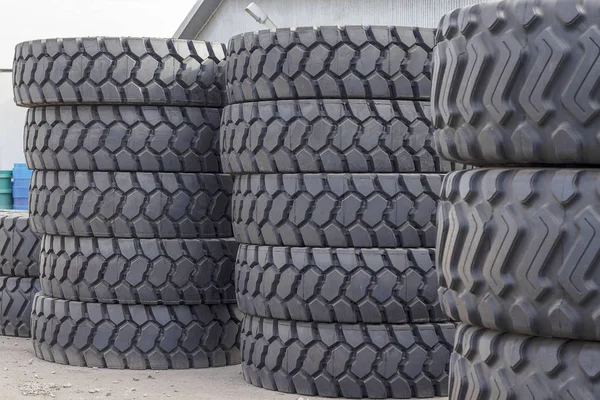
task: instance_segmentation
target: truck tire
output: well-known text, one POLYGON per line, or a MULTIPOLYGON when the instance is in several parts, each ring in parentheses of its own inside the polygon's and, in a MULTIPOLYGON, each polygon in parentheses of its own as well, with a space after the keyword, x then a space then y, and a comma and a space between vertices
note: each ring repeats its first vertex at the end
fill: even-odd
POLYGON ((172 39, 117 37, 86 37, 76 38, 41 39, 21 43, 16 46, 13 67, 13 84, 15 103, 20 106, 31 107, 43 105, 70 104, 120 104, 175 105, 221 107, 225 102, 223 61, 225 57, 225 45, 218 43, 172 39))
POLYGON ((39 282, 37 278, 27 278, 0 276, 0 335, 5 336, 30 337, 31 327, 31 316, 34 297, 40 290, 39 282))
POLYGON ((227 89, 230 104, 254 101, 309 98, 429 99, 431 90, 431 53, 434 43, 434 29, 400 27, 324 26, 291 28, 244 33, 233 37, 229 42, 227 61, 227 89))
POLYGON ((143 238, 216 238, 232 236, 230 217, 231 176, 220 174, 120 172, 34 171, 30 191, 30 222, 35 232, 53 235, 93 237, 143 238))
POLYGON ((262 245, 316 247, 430 247, 434 247, 436 231, 435 224, 436 208, 443 175, 436 174, 269 174, 240 176, 235 180, 232 201, 232 223, 236 239, 241 243, 262 245))
POLYGON ((35 299, 32 317, 32 330, 34 350, 37 357, 47 361, 74 366, 123 369, 181 369, 215 367, 240 363, 240 352, 238 343, 240 315, 235 305, 154 306, 90 303, 61 300, 39 295, 35 299))
POLYGON ((443 322, 448 320, 441 310, 437 294, 437 277, 434 265, 434 249, 382 249, 274 247, 265 246, 241 245, 236 262, 236 283, 238 304, 243 314, 283 320, 348 323, 391 324, 443 322))
POLYGON ((447 396, 448 367, 455 328, 453 324, 392 325, 338 324, 324 324, 264 319, 259 317, 245 316, 241 337, 242 369, 245 380, 253 385, 271 390, 313 396, 356 398, 402 398, 447 396))
POLYGON ((442 19, 437 34, 437 45, 434 51, 434 66, 432 92, 432 118, 436 128, 435 143, 440 156, 449 160, 485 166, 522 164, 537 165, 545 164, 564 165, 600 165, 597 133, 600 128, 600 107, 596 100, 596 88, 600 78, 600 69, 597 65, 600 16, 596 2, 587 0, 578 2, 556 0, 536 2, 532 1, 511 0, 471 6, 447 15, 442 19))
POLYGON ((0 275, 4 276, 19 277, 39 277, 39 258, 40 238, 29 226, 29 219, 27 211, 6 210, 0 210, 0 275))
POLYGON ((35 170, 163 172, 220 172, 219 143, 220 110, 215 108, 188 107, 79 105, 75 106, 37 107, 28 110, 24 138, 25 157, 29 168, 35 170))

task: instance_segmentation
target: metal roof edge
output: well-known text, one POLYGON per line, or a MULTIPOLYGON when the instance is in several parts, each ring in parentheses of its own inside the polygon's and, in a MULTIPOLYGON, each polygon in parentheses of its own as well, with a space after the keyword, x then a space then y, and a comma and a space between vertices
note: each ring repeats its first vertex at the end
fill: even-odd
POLYGON ((220 5, 225 0, 198 0, 179 27, 173 37, 180 39, 195 39, 212 17, 220 5))

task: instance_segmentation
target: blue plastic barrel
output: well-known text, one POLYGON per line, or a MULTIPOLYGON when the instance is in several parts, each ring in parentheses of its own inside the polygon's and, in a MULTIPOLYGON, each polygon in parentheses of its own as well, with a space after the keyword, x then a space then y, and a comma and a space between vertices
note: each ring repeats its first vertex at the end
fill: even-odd
POLYGON ((22 163, 15 163, 13 170, 13 185, 12 189, 13 203, 13 209, 20 210, 28 210, 28 201, 29 187, 32 174, 32 171, 27 168, 26 164, 22 163))

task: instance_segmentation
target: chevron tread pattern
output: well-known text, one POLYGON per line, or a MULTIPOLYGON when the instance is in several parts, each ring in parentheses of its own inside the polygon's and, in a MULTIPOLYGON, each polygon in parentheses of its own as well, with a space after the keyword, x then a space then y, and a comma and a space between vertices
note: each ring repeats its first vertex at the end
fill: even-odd
POLYGON ((21 277, 32 277, 34 278, 39 276, 39 259, 40 239, 39 235, 33 232, 29 225, 29 217, 27 211, 6 210, 0 210, 0 275, 4 276, 21 277))
POLYGON ((0 335, 5 336, 26 337, 30 337, 32 307, 35 295, 41 290, 38 278, 28 278, 0 276, 0 335))

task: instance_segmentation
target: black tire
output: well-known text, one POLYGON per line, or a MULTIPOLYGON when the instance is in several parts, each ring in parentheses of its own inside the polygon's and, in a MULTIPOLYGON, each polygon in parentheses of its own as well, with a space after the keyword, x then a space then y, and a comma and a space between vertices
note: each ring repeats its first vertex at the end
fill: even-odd
POLYGON ((47 361, 74 366, 123 369, 178 369, 216 367, 240 363, 239 336, 240 315, 235 305, 158 306, 101 304, 67 301, 36 295, 32 317, 32 334, 34 350, 37 357, 47 361))
POLYGON ((551 1, 529 2, 517 0, 476 5, 455 11, 442 19, 437 34, 437 45, 434 51, 434 66, 432 92, 432 118, 436 127, 435 140, 439 154, 446 159, 480 165, 523 164, 600 164, 597 133, 600 127, 600 109, 596 101, 596 89, 600 76, 600 70, 597 66, 600 16, 597 2, 588 0, 576 1, 551 1))
POLYGON ((30 337, 31 319, 32 308, 34 297, 40 290, 39 282, 37 278, 25 278, 0 276, 0 335, 7 336, 26 337, 30 337))
POLYGON ((141 239, 85 238, 46 235, 43 240, 40 259, 41 273, 40 281, 43 293, 52 298, 88 302, 159 305, 235 303, 234 275, 236 254, 238 246, 234 239, 141 239))
POLYGON ((42 105, 83 103, 88 104, 120 104, 222 106, 225 102, 223 61, 225 57, 225 45, 218 43, 172 39, 144 38, 88 37, 87 38, 43 39, 20 43, 16 46, 13 67, 13 86, 16 105, 29 107, 42 105))
POLYGON ((236 284, 238 305, 244 314, 276 319, 303 321, 376 324, 383 323, 399 324, 406 323, 443 322, 448 320, 441 310, 437 293, 437 277, 434 265, 434 249, 366 249, 277 247, 241 245, 236 262, 236 284))
POLYGON ((29 226, 29 219, 27 211, 6 210, 0 210, 0 275, 16 277, 39 277, 39 260, 40 238, 29 226))
POLYGON ((447 396, 448 390, 448 367, 455 330, 454 324, 393 325, 335 324, 324 324, 274 320, 245 316, 241 337, 242 369, 245 380, 253 385, 271 390, 315 396, 355 398, 402 398, 447 396))
POLYGON ((434 248, 436 234, 435 221, 437 200, 441 188, 442 174, 271 174, 267 175, 246 175, 237 177, 234 183, 232 221, 235 236, 239 243, 281 246, 332 247, 401 247, 414 248, 419 247, 434 248))
POLYGON ((97 172, 47 171, 34 171, 31 182, 29 205, 31 226, 35 232, 53 235, 136 238, 215 238, 232 236, 230 217, 231 176, 221 174, 97 172))
POLYGON ((233 37, 229 42, 227 62, 227 89, 230 104, 253 101, 304 98, 364 98, 399 99, 428 99, 431 91, 430 72, 431 53, 434 43, 434 29, 401 27, 326 26, 291 28, 244 33, 233 37))
POLYGON ((429 118, 429 103, 422 102, 376 100, 296 100, 259 102, 230 105, 224 108, 221 141, 223 172, 239 174, 249 173, 371 172, 444 172, 461 168, 453 163, 440 159, 435 152, 432 141, 432 133, 429 118))
POLYGON ((600 340, 597 320, 600 298, 600 288, 597 283, 600 275, 600 216, 598 184, 600 180, 600 170, 556 169, 479 169, 448 174, 444 183, 438 214, 439 227, 436 265, 440 270, 440 297, 444 311, 454 320, 498 330, 533 335, 591 340, 600 340))
POLYGON ((596 342, 537 337, 502 332, 465 325, 461 325, 457 328, 455 349, 450 361, 450 400, 525 399, 558 399, 562 400, 579 399, 600 399, 600 343, 596 342))
POLYGON ((59 106, 53 107, 38 107, 28 110, 24 140, 25 157, 29 168, 35 170, 121 171, 144 172, 220 172, 219 143, 220 110, 213 108, 185 107, 137 106, 59 106))

